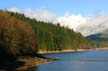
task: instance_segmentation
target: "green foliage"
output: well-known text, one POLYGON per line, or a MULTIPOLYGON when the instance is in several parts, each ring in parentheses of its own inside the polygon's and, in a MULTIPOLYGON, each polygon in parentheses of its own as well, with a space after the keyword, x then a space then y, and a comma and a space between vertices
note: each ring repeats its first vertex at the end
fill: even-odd
POLYGON ((78 48, 87 49, 88 49, 93 47, 93 45, 90 41, 86 39, 79 33, 75 32, 72 30, 66 27, 61 27, 59 24, 55 25, 50 22, 45 23, 45 22, 34 20, 36 19, 31 19, 27 17, 26 18, 23 14, 8 12, 10 15, 11 16, 15 16, 17 19, 22 20, 26 22, 30 25, 31 25, 31 26, 34 31, 36 35, 37 41, 37 45, 39 50, 48 51, 58 51, 68 49, 73 49, 77 50, 78 48))

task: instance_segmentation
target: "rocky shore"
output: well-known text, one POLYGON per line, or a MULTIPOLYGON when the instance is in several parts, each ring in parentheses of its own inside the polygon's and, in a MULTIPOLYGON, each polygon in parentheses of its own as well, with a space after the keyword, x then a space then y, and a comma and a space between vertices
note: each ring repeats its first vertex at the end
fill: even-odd
POLYGON ((25 71, 29 68, 40 65, 40 64, 44 64, 49 63, 58 59, 50 58, 46 58, 32 57, 19 57, 16 62, 10 62, 11 64, 2 68, 0 68, 0 71, 25 71))
POLYGON ((28 57, 26 58, 19 58, 18 61, 24 62, 24 65, 18 68, 16 68, 16 71, 20 71, 25 70, 31 67, 37 66, 37 65, 49 63, 56 60, 56 59, 51 58, 53 59, 49 58, 41 58, 33 57, 35 58, 28 57))

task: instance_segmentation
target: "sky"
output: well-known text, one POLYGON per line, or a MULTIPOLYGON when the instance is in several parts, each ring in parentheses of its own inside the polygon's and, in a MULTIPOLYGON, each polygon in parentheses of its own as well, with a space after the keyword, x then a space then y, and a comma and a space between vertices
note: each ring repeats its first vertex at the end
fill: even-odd
POLYGON ((108 0, 0 0, 0 9, 7 10, 14 12, 24 13, 26 17, 34 18, 41 21, 49 22, 53 22, 54 24, 59 23, 60 23, 61 26, 64 26, 69 27, 69 28, 74 30, 75 31, 80 32, 85 36, 86 36, 97 33, 102 32, 108 30, 108 8, 107 10, 108 4, 108 0))

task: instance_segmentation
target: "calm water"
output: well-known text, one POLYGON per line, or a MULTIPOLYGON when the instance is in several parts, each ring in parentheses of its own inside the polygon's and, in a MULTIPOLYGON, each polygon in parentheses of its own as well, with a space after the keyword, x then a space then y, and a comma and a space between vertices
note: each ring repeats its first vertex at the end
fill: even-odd
POLYGON ((95 51, 81 52, 66 53, 51 54, 43 55, 50 58, 59 58, 60 60, 52 62, 52 63, 40 65, 38 67, 34 67, 27 70, 30 71, 108 71, 108 51, 102 50, 99 50, 95 51))

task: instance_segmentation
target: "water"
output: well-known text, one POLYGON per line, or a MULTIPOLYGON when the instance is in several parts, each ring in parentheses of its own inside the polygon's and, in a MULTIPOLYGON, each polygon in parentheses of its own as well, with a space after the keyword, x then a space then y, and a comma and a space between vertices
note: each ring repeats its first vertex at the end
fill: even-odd
POLYGON ((104 50, 97 50, 95 51, 81 52, 65 53, 59 53, 53 54, 49 54, 43 55, 50 58, 59 58, 60 60, 52 62, 52 63, 40 65, 39 66, 28 69, 28 71, 108 71, 108 51, 104 50))

